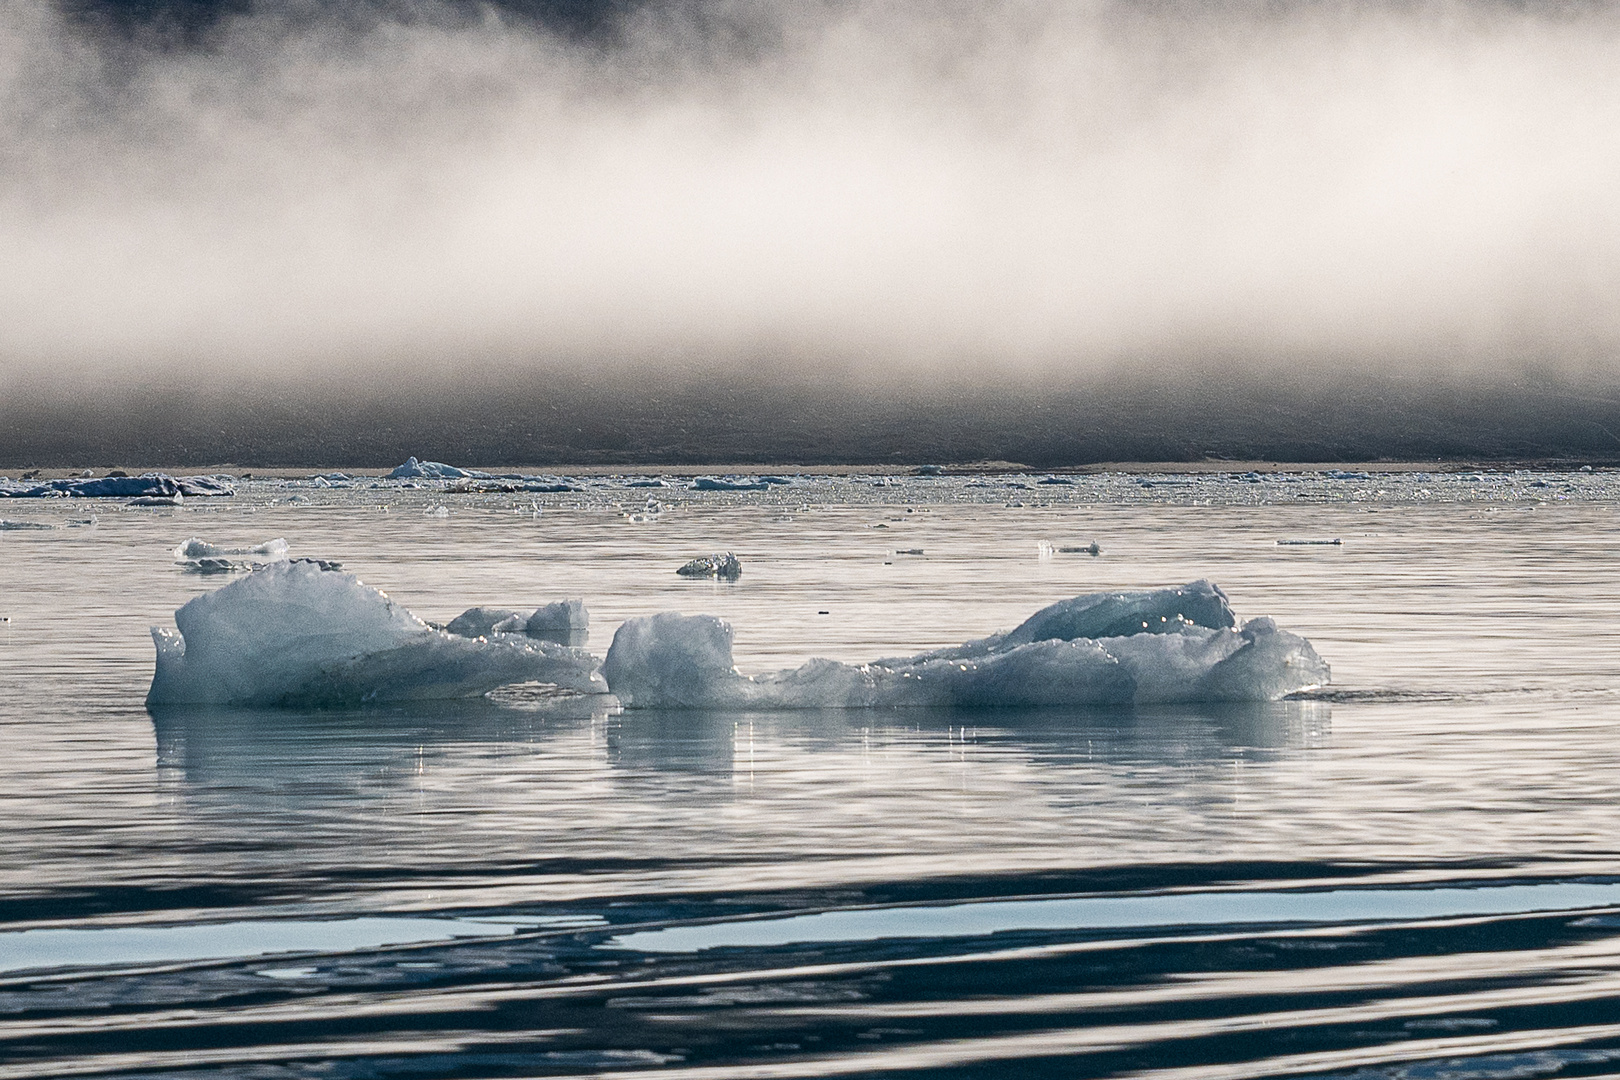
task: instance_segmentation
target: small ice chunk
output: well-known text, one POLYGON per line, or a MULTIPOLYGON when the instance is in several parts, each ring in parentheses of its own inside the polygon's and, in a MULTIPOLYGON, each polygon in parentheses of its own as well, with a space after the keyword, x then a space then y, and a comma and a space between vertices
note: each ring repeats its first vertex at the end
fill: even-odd
POLYGON ((174 507, 182 505, 184 500, 184 493, 177 491, 171 495, 163 496, 150 496, 133 499, 125 505, 134 507, 174 507))
POLYGON ((447 632, 460 637, 475 638, 489 636, 497 625, 506 623, 511 620, 523 618, 518 612, 510 609, 480 606, 468 609, 450 621, 444 628, 447 632))
POLYGON ((287 558, 289 549, 288 542, 283 538, 271 539, 256 545, 240 547, 230 547, 213 544, 197 537, 190 537, 171 552, 176 560, 226 557, 231 556, 260 556, 270 560, 287 558))
POLYGON ((515 634, 572 646, 583 646, 587 638, 589 616, 582 600, 570 599, 544 605, 527 615, 515 610, 492 607, 477 607, 469 609, 445 625, 446 632, 462 637, 475 638, 501 634, 515 634))
POLYGON ((1333 538, 1331 539, 1279 539, 1276 543, 1280 546, 1342 546, 1342 538, 1333 538))
POLYGON ((176 630, 152 628, 157 660, 148 707, 204 705, 349 707, 374 702, 475 697, 501 686, 527 682, 548 683, 581 693, 603 693, 607 686, 598 672, 599 661, 585 651, 506 634, 487 640, 464 638, 436 629, 352 575, 323 569, 313 561, 274 562, 216 591, 192 599, 175 613, 176 630))
POLYGON ((447 506, 440 504, 428 508, 423 511, 423 515, 427 517, 442 518, 446 518, 450 516, 450 511, 447 506))
POLYGON ((567 599, 545 605, 535 610, 526 620, 525 630, 528 634, 589 629, 589 616, 582 599, 567 599))
POLYGON ((187 572, 203 574, 219 574, 252 570, 260 562, 282 561, 288 559, 288 545, 285 539, 277 538, 248 547, 229 547, 212 544, 197 537, 191 537, 171 551, 175 564, 187 572), (258 556, 259 562, 235 557, 258 556))
POLYGON ((713 577, 725 580, 734 580, 742 574, 742 568, 740 562, 732 552, 723 552, 693 559, 677 569, 676 574, 688 577, 713 577))

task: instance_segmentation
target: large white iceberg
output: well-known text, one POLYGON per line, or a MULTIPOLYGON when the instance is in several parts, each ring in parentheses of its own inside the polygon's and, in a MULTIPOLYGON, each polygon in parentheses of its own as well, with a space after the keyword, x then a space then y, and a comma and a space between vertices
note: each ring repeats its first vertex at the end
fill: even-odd
POLYGON ((919 655, 852 665, 817 658, 796 669, 754 677, 740 675, 732 661, 732 628, 718 618, 667 613, 629 620, 618 630, 601 671, 611 689, 628 708, 756 708, 773 709, 920 706, 988 707, 1133 704, 1272 699, 1328 682, 1330 670, 1305 639, 1280 629, 1269 617, 1250 620, 1239 629, 1223 592, 1205 580, 1179 588, 1085 595, 1049 606, 1010 632, 919 655))
POLYGON ((434 628, 355 576, 323 568, 313 560, 271 563, 219 590, 192 599, 175 613, 176 630, 152 628, 158 656, 147 706, 224 705, 267 706, 349 706, 375 702, 475 697, 498 687, 527 682, 547 683, 580 693, 605 693, 598 660, 585 651, 516 635, 466 639, 434 628))

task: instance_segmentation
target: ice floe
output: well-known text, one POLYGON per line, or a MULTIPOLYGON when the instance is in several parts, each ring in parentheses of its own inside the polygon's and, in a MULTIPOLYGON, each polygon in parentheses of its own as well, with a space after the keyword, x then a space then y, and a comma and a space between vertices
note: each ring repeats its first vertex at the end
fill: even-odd
POLYGON ((188 572, 210 574, 246 571, 268 562, 281 561, 288 559, 289 547, 285 539, 277 538, 255 545, 243 547, 228 547, 214 544, 192 536, 172 550, 175 564, 188 572))
POLYGON ((855 665, 817 658, 796 669, 754 677, 740 675, 732 661, 732 627, 714 616, 667 613, 629 620, 618 630, 601 671, 613 692, 630 708, 767 708, 771 709, 930 706, 980 707, 1137 704, 1231 700, 1270 700, 1328 682, 1329 670, 1305 639, 1278 628, 1270 618, 1254 618, 1239 628, 1222 591, 1205 580, 1179 588, 1084 595, 1046 607, 1010 632, 919 655, 855 665))
POLYGON ((147 706, 230 705, 261 706, 351 706, 374 702, 475 697, 501 686, 530 682, 551 684, 580 693, 606 692, 596 658, 581 650, 510 634, 481 639, 460 637, 432 627, 353 575, 324 569, 314 561, 274 562, 216 591, 194 598, 175 613, 176 630, 152 628, 158 658, 147 706))
MULTIPOLYGON (((493 606, 468 609, 443 629, 427 624, 374 588, 313 560, 279 560, 178 609, 175 630, 153 628, 158 658, 147 705, 351 706, 374 702, 472 697, 517 684, 542 684, 581 694, 613 694, 629 708, 793 709, 916 706, 989 707, 1146 704, 1201 701, 1270 700, 1328 683, 1329 670, 1307 641, 1260 617, 1239 626, 1222 591, 1206 580, 1171 589, 1090 594, 1048 605, 1013 630, 945 649, 856 665, 817 658, 796 669, 747 678, 733 664, 731 626, 715 617, 668 612, 628 620, 618 630, 604 662, 565 641, 582 640, 589 618, 582 600, 555 601, 529 613, 493 606)), ((177 550, 228 552, 198 540, 177 550)))
POLYGON ((0 498, 156 498, 175 499, 187 497, 229 496, 236 492, 231 478, 220 476, 200 476, 174 477, 160 473, 147 473, 140 476, 107 477, 96 479, 73 478, 44 481, 14 481, 0 477, 0 498))

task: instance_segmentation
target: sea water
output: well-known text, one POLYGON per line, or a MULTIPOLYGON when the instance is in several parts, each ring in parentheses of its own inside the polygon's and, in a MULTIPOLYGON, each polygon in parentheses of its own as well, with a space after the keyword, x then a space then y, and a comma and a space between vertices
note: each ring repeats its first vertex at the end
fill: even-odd
POLYGON ((455 1077, 1143 1076, 1570 1077, 1620 1073, 1620 534, 1620 482, 1612 474, 1304 474, 1277 476, 917 477, 796 478, 763 492, 632 487, 636 478, 575 479, 572 492, 461 494, 440 485, 249 481, 236 495, 150 509, 104 500, 11 500, 0 518, 57 527, 0 533, 0 1077, 455 1077), (173 554, 191 536, 234 549, 285 537, 292 554, 332 561, 440 623, 477 604, 518 609, 582 597, 598 655, 624 619, 672 609, 731 621, 738 668, 752 675, 822 656, 853 662, 920 652, 1011 628, 1044 604, 1085 592, 1217 581, 1241 618, 1267 615, 1310 640, 1334 673, 1326 689, 1275 703, 1099 710, 617 711, 541 693, 348 711, 188 710, 147 714, 152 627, 231 576, 190 572, 173 554), (729 549, 744 566, 734 583, 677 576, 687 560, 729 549))

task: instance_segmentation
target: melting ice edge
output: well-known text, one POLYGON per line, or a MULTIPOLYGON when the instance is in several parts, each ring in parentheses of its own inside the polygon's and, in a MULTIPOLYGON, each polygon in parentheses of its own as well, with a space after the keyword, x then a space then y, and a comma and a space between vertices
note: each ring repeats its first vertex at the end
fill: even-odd
POLYGON ((547 605, 526 619, 475 607, 443 629, 429 624, 358 578, 314 561, 277 561, 185 604, 175 614, 176 629, 152 628, 157 656, 147 707, 231 705, 257 707, 351 707, 372 703, 476 697, 515 684, 540 683, 579 695, 613 695, 625 708, 792 709, 926 706, 1006 707, 1272 700, 1328 682, 1329 669, 1306 640, 1261 617, 1239 625, 1222 590, 1207 580, 1167 589, 1086 594, 1045 607, 1012 631, 921 654, 854 665, 816 658, 796 669, 749 677, 733 665, 731 626, 716 617, 668 612, 630 619, 619 628, 605 658, 548 638, 550 630, 581 627, 588 617, 577 600, 547 605))

